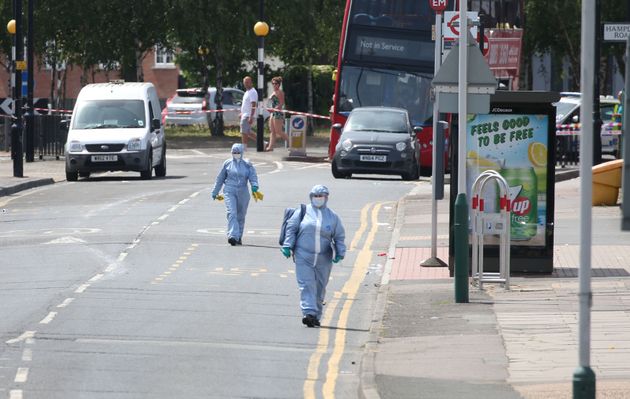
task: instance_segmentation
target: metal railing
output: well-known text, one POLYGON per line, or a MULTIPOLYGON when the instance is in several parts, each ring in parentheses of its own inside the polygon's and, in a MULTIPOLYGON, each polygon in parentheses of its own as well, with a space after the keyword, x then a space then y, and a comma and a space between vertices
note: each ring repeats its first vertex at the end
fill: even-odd
POLYGON ((54 156, 57 160, 64 154, 64 146, 67 136, 67 129, 61 121, 70 118, 66 115, 54 114, 52 115, 34 115, 34 140, 35 152, 38 156, 40 160, 47 156, 54 156))

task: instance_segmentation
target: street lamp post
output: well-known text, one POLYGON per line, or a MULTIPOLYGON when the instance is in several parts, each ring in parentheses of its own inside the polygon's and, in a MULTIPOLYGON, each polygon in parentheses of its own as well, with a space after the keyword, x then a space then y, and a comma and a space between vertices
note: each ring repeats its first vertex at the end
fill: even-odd
POLYGON ((26 124, 25 147, 25 158, 26 162, 34 162, 34 111, 33 106, 34 74, 34 25, 33 17, 35 0, 28 0, 28 21, 27 48, 27 106, 25 115, 24 115, 26 124))
POLYGON ((264 22, 264 0, 260 0, 259 7, 259 21, 254 26, 254 32, 258 38, 258 78, 257 83, 258 99, 257 136, 257 151, 260 152, 264 151, 264 131, 263 102, 264 76, 264 38, 269 32, 269 28, 268 24, 264 22))
POLYGON ((8 23, 7 28, 9 32, 14 35, 12 54, 12 94, 14 102, 14 109, 13 122, 11 128, 11 154, 13 162, 13 173, 14 177, 23 177, 23 158, 22 135, 22 116, 21 85, 22 81, 21 76, 21 72, 24 68, 23 51, 22 22, 22 0, 14 0, 13 5, 14 19, 8 23))

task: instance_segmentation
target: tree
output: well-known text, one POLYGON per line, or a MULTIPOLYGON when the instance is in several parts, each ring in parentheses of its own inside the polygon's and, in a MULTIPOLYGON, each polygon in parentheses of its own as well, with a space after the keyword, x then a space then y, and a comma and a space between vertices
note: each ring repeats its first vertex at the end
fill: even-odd
MULTIPOLYGON (((288 0, 270 3, 269 12, 269 21, 273 29, 268 41, 271 52, 278 56, 289 65, 303 65, 307 67, 307 82, 308 112, 313 113, 312 65, 317 64, 325 64, 332 65, 336 63, 338 47, 344 9, 343 4, 337 0, 288 0)), ((312 121, 309 120, 309 125, 312 131, 312 121)))
MULTIPOLYGON (((255 54, 256 44, 253 32, 254 18, 252 2, 245 0, 219 0, 211 2, 201 2, 194 0, 175 0, 173 4, 167 20, 171 30, 168 37, 170 47, 180 49, 176 61, 186 69, 190 68, 188 76, 207 89, 210 85, 210 75, 214 74, 215 84, 217 92, 215 97, 217 111, 222 109, 222 90, 225 82, 234 83, 242 78, 244 60, 251 59, 255 54)), ((212 135, 223 135, 223 115, 218 111, 214 120, 208 120, 212 135)))
MULTIPOLYGON (((557 60, 567 59, 570 66, 570 73, 574 88, 579 88, 580 78, 581 0, 529 0, 525 2, 524 54, 551 52, 557 60)), ((627 1, 617 0, 601 1, 601 21, 617 21, 624 20, 627 12, 627 1)), ((603 45, 602 50, 602 58, 598 64, 600 68, 600 76, 608 67, 608 55, 613 55, 622 71, 624 70, 622 46, 603 45)), ((604 82, 604 78, 599 81, 604 82)))

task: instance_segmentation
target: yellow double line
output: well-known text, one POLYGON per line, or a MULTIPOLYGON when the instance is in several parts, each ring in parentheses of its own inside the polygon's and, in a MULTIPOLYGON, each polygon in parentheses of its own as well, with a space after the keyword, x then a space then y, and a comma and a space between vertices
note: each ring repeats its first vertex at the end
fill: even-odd
MULTIPOLYGON (((340 312, 332 350, 327 366, 325 380, 322 389, 323 398, 334 398, 334 394, 338 375, 340 361, 345 349, 346 329, 351 308, 367 270, 372 256, 371 247, 378 229, 378 213, 383 203, 377 203, 373 208, 371 214, 371 226, 368 234, 354 264, 352 274, 346 282, 340 292, 335 292, 334 297, 327 305, 322 320, 322 325, 330 325, 341 299, 345 295, 344 302, 340 312)), ((312 354, 308 364, 306 380, 303 389, 304 399, 313 399, 317 397, 315 388, 323 355, 327 352, 330 341, 330 330, 326 328, 321 328, 316 351, 312 354)), ((368 212, 373 203, 369 203, 361 210, 360 225, 351 242, 349 250, 355 249, 368 226, 368 212)))

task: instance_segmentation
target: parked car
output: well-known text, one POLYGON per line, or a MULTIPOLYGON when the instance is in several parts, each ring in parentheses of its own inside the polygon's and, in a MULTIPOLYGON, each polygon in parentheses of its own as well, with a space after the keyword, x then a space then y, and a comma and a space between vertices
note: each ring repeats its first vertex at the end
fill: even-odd
MULTIPOLYGON (((554 104, 556 107, 556 125, 563 125, 576 124, 580 122, 581 93, 569 92, 562 92, 560 101, 554 104)), ((603 127, 601 132, 602 154, 606 154, 613 155, 616 159, 619 155, 619 143, 620 136, 611 134, 611 129, 607 129, 603 127)), ((613 121, 613 117, 616 106, 620 104, 619 100, 609 95, 607 96, 600 96, 600 113, 603 124, 609 123, 613 121)))
POLYGON ((419 178, 420 172, 419 160, 420 156, 420 146, 416 135, 421 131, 422 127, 412 127, 407 111, 401 108, 381 107, 360 107, 352 110, 343 128, 341 124, 334 124, 333 128, 342 131, 332 162, 332 173, 335 178, 350 177, 353 173, 384 174, 400 175, 404 180, 415 180, 419 178))
POLYGON ((81 89, 70 122, 65 148, 65 167, 67 181, 75 181, 80 177, 89 177, 92 171, 138 171, 143 179, 151 179, 154 168, 156 176, 166 176, 166 143, 163 126, 159 118, 160 106, 155 87, 150 83, 132 83, 117 82, 113 83, 90 84, 81 89))
MULTIPOLYGON (((215 118, 216 112, 212 112, 216 107, 216 88, 212 87, 207 90, 199 88, 178 89, 173 97, 167 100, 166 106, 163 111, 163 122, 168 125, 208 125, 215 118)), ((223 118, 224 126, 229 127, 235 127, 239 126, 239 116, 244 92, 238 89, 228 87, 223 89, 222 98, 223 118)), ((265 109, 262 115, 266 118, 270 115, 265 109)))

